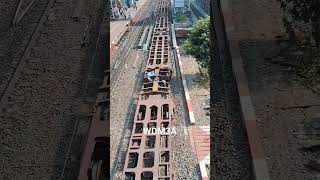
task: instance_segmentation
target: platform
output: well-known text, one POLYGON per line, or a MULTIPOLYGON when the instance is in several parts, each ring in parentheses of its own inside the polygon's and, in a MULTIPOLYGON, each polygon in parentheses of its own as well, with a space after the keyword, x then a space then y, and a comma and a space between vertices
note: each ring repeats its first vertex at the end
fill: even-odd
POLYGON ((210 166, 210 126, 190 126, 189 129, 190 138, 194 148, 196 152, 196 154, 200 168, 202 180, 209 180, 209 172, 208 170, 210 166))
POLYGON ((138 0, 140 1, 136 1, 137 5, 137 10, 133 9, 130 15, 133 18, 129 19, 122 19, 114 21, 110 21, 110 47, 112 51, 113 46, 117 44, 117 42, 126 30, 127 26, 130 22, 131 19, 135 19, 137 17, 135 17, 141 8, 148 0, 138 0))

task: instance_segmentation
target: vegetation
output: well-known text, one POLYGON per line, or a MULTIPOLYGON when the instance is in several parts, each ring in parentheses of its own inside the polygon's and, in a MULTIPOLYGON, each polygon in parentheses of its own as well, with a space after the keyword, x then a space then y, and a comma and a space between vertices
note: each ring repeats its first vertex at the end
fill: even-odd
POLYGON ((208 16, 204 18, 197 22, 197 24, 192 27, 188 35, 186 40, 183 45, 183 49, 185 50, 186 54, 193 56, 196 60, 200 67, 199 69, 200 71, 200 76, 198 79, 200 84, 205 85, 207 85, 209 81, 208 71, 210 67, 209 49, 210 33, 210 17, 208 16))
POLYGON ((316 0, 277 0, 280 2, 282 10, 284 11, 285 15, 283 18, 286 29, 291 34, 290 39, 298 43, 302 40, 303 43, 308 43, 315 44, 318 48, 320 45, 320 13, 319 9, 320 5, 320 1, 316 0), (305 32, 300 32, 305 39, 297 39, 295 32, 299 29, 305 32), (309 30, 305 27, 309 26, 310 28, 309 30), (301 29, 302 26, 304 26, 304 30, 301 29))
POLYGON ((198 21, 196 25, 192 27, 185 42, 184 41, 183 48, 189 56, 190 55, 194 56, 201 67, 201 68, 208 69, 209 65, 209 42, 210 28, 209 30, 210 25, 210 21, 209 16, 208 17, 201 19, 203 20, 198 21))
POLYGON ((293 71, 298 75, 299 79, 312 89, 315 92, 320 90, 319 83, 320 85, 320 13, 319 9, 320 5, 320 0, 278 0, 284 13, 283 18, 283 23, 292 45, 289 49, 289 51, 286 51, 284 55, 287 56, 287 63, 293 71))
POLYGON ((186 15, 181 12, 179 12, 178 14, 177 12, 176 19, 178 22, 182 22, 186 21, 187 17, 186 15))

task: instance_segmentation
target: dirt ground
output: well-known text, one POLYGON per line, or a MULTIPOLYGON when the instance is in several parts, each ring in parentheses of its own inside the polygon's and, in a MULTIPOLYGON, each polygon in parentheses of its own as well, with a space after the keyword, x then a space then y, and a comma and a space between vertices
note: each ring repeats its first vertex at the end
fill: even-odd
POLYGON ((279 4, 274 0, 251 0, 245 1, 235 0, 231 0, 229 4, 232 10, 236 37, 239 38, 241 53, 248 79, 251 93, 251 97, 253 101, 261 134, 261 138, 266 155, 271 179, 292 180, 315 179, 320 179, 319 175, 315 171, 311 171, 307 164, 312 160, 316 159, 319 154, 302 149, 310 142, 314 142, 316 140, 307 135, 315 129, 306 128, 313 117, 320 112, 320 97, 316 95, 310 90, 306 88, 296 81, 294 75, 290 74, 286 68, 271 64, 265 59, 265 55, 271 48, 276 46, 276 36, 285 34, 281 19, 281 13, 279 4))
MULTIPOLYGON (((195 124, 201 126, 209 126, 210 122, 209 111, 208 107, 211 105, 209 104, 210 98, 210 87, 204 87, 206 86, 200 84, 199 79, 199 66, 195 60, 195 58, 189 55, 185 54, 185 53, 182 48, 180 52, 183 64, 182 69, 183 67, 183 73, 185 76, 187 83, 192 104, 192 107, 196 120, 195 124)), ((180 47, 182 44, 182 40, 178 44, 180 47)))

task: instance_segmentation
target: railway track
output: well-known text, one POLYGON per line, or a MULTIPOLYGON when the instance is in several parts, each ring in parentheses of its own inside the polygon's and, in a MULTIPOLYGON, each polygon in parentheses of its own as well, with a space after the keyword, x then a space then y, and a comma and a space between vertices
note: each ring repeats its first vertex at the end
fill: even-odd
MULTIPOLYGON (((109 93, 114 86, 115 88, 115 83, 121 75, 124 68, 123 67, 127 60, 131 55, 131 51, 135 44, 137 40, 139 32, 146 21, 142 21, 133 25, 134 29, 131 30, 128 35, 128 39, 124 42, 128 42, 127 48, 120 48, 120 52, 118 55, 117 63, 117 67, 113 69, 109 75, 109 71, 105 71, 105 77, 102 84, 99 88, 98 96, 97 97, 94 108, 94 112, 92 116, 88 133, 84 139, 86 139, 84 143, 83 142, 84 148, 81 157, 80 172, 78 178, 79 180, 88 178, 88 172, 90 173, 89 177, 93 179, 102 178, 107 178, 108 176, 106 173, 109 166, 107 161, 109 158, 105 155, 110 153, 106 152, 106 150, 109 145, 109 136, 110 136, 106 130, 110 128, 110 125, 108 120, 109 116, 108 115, 110 110, 108 106, 109 102, 109 93), (113 80, 112 77, 117 77, 117 80, 113 80), (113 85, 110 81, 114 81, 113 85)), ((147 17, 148 15, 148 11, 142 11, 137 21, 140 21, 140 18, 147 17)))
POLYGON ((0 4, 0 11, 4 5, 5 4, 7 0, 3 0, 0 4))
MULTIPOLYGON (((11 12, 12 18, 4 18, 3 24, 5 24, 1 32, 2 32, 0 37, 1 41, 0 46, 2 51, 0 51, 0 56, 3 60, 3 66, 6 67, 0 75, 0 81, 2 82, 0 88, 0 109, 2 109, 4 104, 7 99, 7 94, 11 91, 16 80, 15 78, 19 73, 25 64, 25 59, 29 52, 31 43, 39 34, 39 24, 45 22, 45 18, 44 15, 48 7, 49 2, 41 1, 36 3, 33 9, 34 11, 26 16, 24 22, 21 24, 29 23, 24 28, 21 26, 11 26, 11 21, 13 18, 14 12, 11 12)), ((8 5, 13 5, 12 3, 8 5)))
MULTIPOLYGON (((132 75, 133 84, 127 83, 124 85, 116 85, 112 87, 118 90, 110 93, 113 98, 122 88, 118 87, 124 87, 128 86, 133 92, 128 94, 130 98, 126 100, 130 102, 128 104, 124 103, 125 106, 128 105, 128 110, 126 114, 124 114, 124 124, 120 125, 122 130, 119 134, 119 141, 121 142, 114 150, 115 154, 112 153, 112 158, 115 158, 112 163, 111 172, 115 179, 120 178, 119 169, 120 171, 124 164, 124 159, 127 148, 126 142, 130 139, 130 134, 128 134, 127 128, 132 126, 131 120, 133 116, 135 108, 136 101, 130 97, 136 97, 139 93, 140 87, 142 84, 142 79, 136 77, 143 74, 143 68, 145 64, 144 59, 146 59, 146 55, 144 52, 134 49, 130 49, 133 54, 129 54, 127 63, 123 63, 115 70, 123 71, 126 69, 129 71, 128 73, 132 75), (124 68, 123 64, 132 64, 132 69, 124 68), (130 72, 134 71, 134 73, 130 72)), ((150 6, 145 6, 144 10, 146 11, 140 18, 136 18, 136 21, 140 21, 139 24, 135 24, 141 26, 139 32, 144 28, 141 24, 145 25, 147 23, 152 23, 150 17, 150 13, 156 5, 155 1, 149 1, 152 3, 148 5, 150 6), (145 21, 142 23, 140 22, 145 21)), ((138 41, 138 40, 137 38, 134 42, 128 43, 133 45, 134 48, 138 41)), ((123 81, 123 77, 119 75, 116 81, 123 81)), ((120 126, 117 124, 113 123, 112 130, 120 126)), ((113 114, 116 111, 112 110, 113 114)), ((122 43, 124 46, 125 42, 122 43)), ((121 94, 123 95, 127 93, 121 94)), ((115 103, 115 101, 112 102, 115 103)), ((112 137, 115 138, 115 136, 112 137)))
POLYGON ((131 49, 134 48, 135 44, 135 43, 139 37, 140 36, 138 36, 141 29, 141 27, 136 27, 134 26, 130 31, 134 33, 127 36, 129 36, 132 38, 128 38, 127 43, 130 45, 124 46, 128 48, 123 48, 121 51, 120 56, 115 63, 111 71, 111 87, 110 92, 112 92, 114 88, 117 84, 118 80, 125 68, 125 65, 127 61, 131 54, 131 49))
POLYGON ((212 48, 213 52, 211 55, 212 60, 211 82, 212 86, 211 91, 212 96, 211 101, 210 117, 211 123, 211 132, 213 132, 215 140, 211 142, 211 151, 214 155, 211 160, 212 164, 210 174, 210 176, 219 179, 226 179, 261 180, 268 180, 269 176, 258 139, 257 129, 254 125, 255 121, 254 115, 252 115, 251 102, 247 100, 243 101, 241 98, 250 96, 247 91, 246 78, 242 70, 238 70, 243 65, 237 53, 237 63, 233 58, 235 51, 233 43, 235 42, 227 38, 228 32, 226 30, 230 24, 226 24, 223 14, 224 8, 221 8, 223 3, 219 3, 211 4, 212 12, 211 16, 215 17, 211 21, 212 28, 210 28, 213 42, 216 42, 212 48), (250 123, 247 122, 249 116, 250 123), (257 161, 257 153, 259 155, 257 161))
MULTIPOLYGON (((75 120, 74 106, 81 91, 82 75, 86 68, 85 63, 88 49, 80 46, 83 24, 73 21, 71 9, 75 7, 74 1, 67 1, 41 0, 34 3, 30 10, 16 27, 11 27, 8 31, 8 38, 0 42, 1 46, 1 55, 5 56, 8 64, 7 69, 14 68, 14 73, 10 75, 10 82, 2 81, 4 92, 1 91, 1 111, 0 118, 1 124, 0 129, 1 137, 5 138, 3 142, 6 146, 0 156, 7 160, 1 164, 1 179, 20 179, 24 177, 31 179, 61 179, 61 174, 75 120), (21 36, 26 36, 25 32, 29 33, 27 37, 21 39, 21 36), (2 45, 9 45, 5 48, 2 45)), ((90 14, 96 19, 96 3, 88 2, 88 5, 81 14, 86 17, 86 11, 93 10, 90 14)), ((78 154, 72 154, 70 159, 75 159, 78 154)), ((94 26, 95 22, 89 26, 94 26)), ((94 28, 91 32, 95 32, 94 28)))
POLYGON ((211 128, 213 132, 215 140, 211 142, 211 153, 216 155, 210 160, 213 162, 211 167, 211 177, 215 177, 219 179, 224 178, 237 179, 250 180, 254 178, 251 169, 251 156, 245 129, 242 123, 237 92, 230 62, 228 61, 224 63, 218 61, 214 70, 217 75, 212 80, 216 82, 210 82, 213 84, 212 97, 210 117, 211 123, 211 128))
POLYGON ((12 28, 11 25, 12 20, 14 17, 16 8, 17 8, 19 2, 17 1, 12 1, 4 0, 0 2, 0 15, 2 22, 1 20, 0 29, 1 27, 0 36, 1 38, 1 35, 7 33, 8 29, 12 28))
POLYGON ((140 13, 140 14, 137 21, 133 24, 131 29, 129 33, 127 34, 126 39, 122 44, 121 42, 121 47, 119 47, 120 51, 118 52, 117 53, 115 60, 116 58, 116 60, 113 65, 111 71, 111 87, 110 92, 112 92, 117 83, 119 78, 124 70, 124 67, 131 54, 131 50, 135 47, 137 42, 140 38, 141 31, 144 27, 146 23, 150 23, 150 19, 151 20, 149 16, 152 9, 153 8, 145 9, 149 7, 148 5, 150 5, 150 7, 154 7, 155 2, 150 0, 149 4, 145 5, 140 13), (147 18, 144 21, 143 18, 147 18))
MULTIPOLYGON (((117 43, 119 43, 117 45, 119 50, 115 51, 115 54, 112 54, 112 55, 111 59, 115 59, 116 62, 111 61, 111 67, 114 69, 116 69, 120 62, 124 60, 120 57, 123 56, 125 52, 126 54, 126 50, 130 49, 128 45, 126 44, 130 44, 135 42, 131 40, 133 39, 132 38, 136 37, 131 35, 135 31, 128 29, 127 30, 120 38, 117 43)), ((131 27, 142 26, 146 24, 146 22, 145 21, 149 21, 149 18, 147 14, 146 13, 146 9, 148 12, 152 9, 148 9, 149 6, 153 6, 154 3, 155 5, 154 1, 149 1, 148 4, 144 4, 140 10, 139 8, 138 15, 134 16, 135 20, 131 20, 128 25, 131 27), (143 18, 146 17, 146 19, 144 20, 143 18)))
MULTIPOLYGON (((147 89, 152 90, 153 86, 145 82, 150 80, 146 77, 135 80, 135 88, 132 96, 133 98, 126 110, 124 105, 118 110, 114 110, 114 115, 118 117, 117 112, 125 110, 126 114, 126 118, 117 118, 113 116, 115 120, 113 121, 124 121, 124 125, 118 126, 117 122, 113 122, 111 129, 117 128, 115 129, 121 128, 121 138, 115 137, 116 141, 121 143, 111 149, 117 151, 111 171, 111 174, 114 179, 158 179, 157 177, 167 179, 172 179, 176 178, 181 179, 187 178, 192 179, 197 179, 198 175, 198 169, 194 167, 196 164, 193 150, 184 153, 182 149, 174 149, 179 152, 173 152, 173 148, 170 144, 176 140, 184 139, 184 142, 190 145, 183 145, 182 147, 188 150, 191 149, 191 145, 184 135, 186 133, 184 128, 179 129, 179 134, 176 135, 180 137, 171 139, 170 135, 162 137, 162 142, 168 142, 168 146, 160 147, 158 138, 154 139, 153 138, 149 139, 149 135, 145 135, 142 133, 136 133, 136 123, 140 124, 142 122, 148 127, 149 122, 153 125, 153 123, 159 124, 158 127, 162 125, 166 126, 169 121, 172 127, 171 121, 169 120, 163 123, 161 118, 154 120, 148 121, 150 118, 149 107, 155 104, 160 109, 161 106, 157 100, 152 98, 148 101, 141 99, 141 93, 147 89), (145 161, 153 160, 158 161, 161 153, 164 159, 158 164, 154 164, 154 166, 145 168, 147 172, 142 173, 143 165, 143 156, 145 152, 147 152, 146 156, 150 155, 150 159, 145 161), (183 162, 182 167, 189 167, 180 169, 180 173, 181 177, 174 177, 176 166, 171 162, 174 162, 173 154, 179 154, 179 156, 188 156, 181 161, 177 161, 178 163, 183 162), (144 120, 137 120, 137 112, 138 114, 140 106, 144 103, 149 103, 145 109, 147 114, 144 120), (157 144, 158 146, 144 149, 146 142, 152 146, 157 144), (192 172, 181 173, 181 171, 185 171, 186 169, 192 171, 192 172), (134 164, 137 163, 136 168, 131 168, 134 164), (136 140, 136 146, 131 143, 136 140), (152 153, 155 149, 156 153, 152 155, 152 153), (141 86, 143 86, 143 90, 141 90, 141 86), (168 159, 168 153, 170 158, 168 159)), ((151 45, 152 47, 150 51, 149 57, 146 61, 147 65, 142 64, 142 73, 136 73, 137 78, 144 75, 146 67, 156 68, 149 64, 152 59, 156 65, 161 58, 163 64, 167 61, 170 62, 170 69, 174 71, 173 67, 175 67, 173 60, 173 51, 170 50, 171 46, 171 32, 169 27, 171 27, 169 13, 163 7, 158 14, 168 13, 168 18, 160 17, 157 21, 153 34, 154 39, 151 45), (155 54, 162 56, 155 59, 152 58, 157 57, 155 54), (165 33, 162 34, 163 30, 165 33)), ((167 89, 170 97, 168 101, 171 102, 171 88, 175 88, 174 93, 182 98, 181 89, 182 84, 179 77, 175 77, 171 86, 168 78, 166 82, 168 85, 167 89)), ((183 122, 184 126, 185 120, 189 116, 182 117, 186 108, 178 108, 180 112, 173 113, 179 116, 179 120, 183 122)), ((126 99, 118 96, 127 96, 127 93, 120 93, 117 97, 121 100, 126 99)), ((118 106, 114 104, 118 101, 116 99, 112 106, 118 106)), ((174 107, 172 102, 169 109, 174 107)), ((153 92, 154 94, 149 96, 157 95, 157 93, 153 92)), ((133 61, 135 57, 129 58, 133 61)), ((179 101, 179 103, 184 103, 184 101, 179 101)), ((121 87, 116 89, 120 91, 121 87)), ((156 82, 157 78, 153 77, 156 82)), ((155 137, 158 135, 150 135, 155 137)), ((160 91, 158 95, 162 93, 160 91)))
MULTIPOLYGON (((97 97, 96 101, 94 104, 95 110, 99 110, 99 113, 92 117, 91 123, 93 124, 97 121, 102 118, 109 118, 103 116, 108 115, 109 108, 108 107, 109 99, 108 95, 109 93, 110 79, 107 62, 101 64, 101 61, 107 59, 106 54, 102 53, 106 50, 106 36, 105 32, 107 21, 106 17, 109 17, 108 12, 105 10, 108 9, 108 4, 103 4, 102 9, 102 16, 100 19, 96 28, 97 34, 96 40, 92 49, 92 55, 88 64, 89 66, 87 76, 84 82, 81 94, 81 99, 92 96, 89 91, 89 89, 94 87, 89 87, 89 83, 92 78, 100 79, 100 74, 95 74, 102 70, 103 74, 102 82, 98 89, 96 97, 97 97), (99 65, 103 65, 107 68, 98 68, 95 66, 101 66, 99 65), (97 76, 99 77, 93 77, 97 76)), ((72 155, 72 148, 74 148, 75 139, 79 130, 80 119, 79 115, 76 115, 76 120, 73 125, 73 128, 66 155, 61 173, 61 178, 66 177, 64 178, 68 179, 68 174, 66 169, 71 166, 70 156, 72 155)), ((76 175, 79 179, 83 176, 77 174, 78 168, 80 172, 85 170, 82 169, 88 168, 87 164, 86 153, 91 150, 92 146, 85 144, 87 143, 91 143, 93 137, 97 137, 94 131, 90 130, 91 124, 86 135, 81 139, 85 142, 82 142, 82 147, 85 146, 82 153, 84 154, 81 160, 84 162, 79 162, 81 167, 75 167, 76 175)), ((90 24, 86 26, 87 29, 90 25, 90 24)), ((100 124, 101 128, 105 127, 100 124)), ((92 21, 90 18, 89 23, 92 21)))
MULTIPOLYGON (((128 142, 130 138, 130 132, 128 132, 127 128, 132 128, 132 119, 134 114, 136 103, 136 99, 130 98, 133 97, 137 97, 139 93, 141 87, 143 83, 143 79, 134 77, 133 80, 134 81, 132 90, 134 91, 131 93, 127 93, 131 96, 127 100, 131 102, 128 105, 128 110, 125 115, 124 119, 125 119, 120 135, 120 142, 121 142, 117 147, 115 151, 116 151, 115 159, 112 165, 111 172, 112 175, 115 175, 116 178, 120 178, 121 175, 119 175, 119 170, 123 168, 124 164, 125 156, 127 149, 127 143, 125 142, 128 142)), ((143 75, 143 70, 146 64, 144 61, 137 67, 136 75, 143 75)), ((141 54, 140 57, 142 59, 146 59, 147 57, 143 54, 141 54)), ((119 126, 115 125, 111 127, 113 128, 117 128, 119 126)), ((117 96, 112 94, 111 94, 111 96, 117 96)), ((119 82, 120 80, 122 78, 119 78, 119 82)), ((115 93, 116 91, 112 92, 115 93)))
POLYGON ((133 179, 174 179, 174 174, 172 167, 173 155, 171 151, 171 132, 168 132, 172 128, 172 117, 174 110, 172 98, 170 92, 170 84, 172 69, 172 60, 169 53, 171 44, 170 39, 169 17, 170 1, 162 0, 158 2, 157 13, 155 27, 152 34, 153 34, 150 52, 146 67, 144 72, 143 85, 139 95, 139 100, 138 100, 134 118, 134 123, 125 161, 122 179, 130 180, 133 179), (163 131, 167 130, 165 134, 159 133, 151 133, 151 129, 157 129, 163 131), (147 132, 145 128, 152 128, 147 132))

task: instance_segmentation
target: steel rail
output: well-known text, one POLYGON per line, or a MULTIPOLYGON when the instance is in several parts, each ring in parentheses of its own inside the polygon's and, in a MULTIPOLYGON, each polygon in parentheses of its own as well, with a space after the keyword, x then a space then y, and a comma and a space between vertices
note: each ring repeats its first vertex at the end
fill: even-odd
MULTIPOLYGON (((113 70, 117 69, 117 68, 121 62, 122 61, 123 61, 123 58, 121 58, 121 55, 126 54, 127 51, 130 50, 129 46, 124 45, 124 46, 129 48, 123 49, 125 48, 121 48, 121 51, 118 51, 115 60, 116 58, 116 62, 114 63, 113 70), (120 62, 118 62, 119 60, 120 62)), ((138 12, 139 16, 139 20, 141 18, 144 13, 150 13, 150 9, 151 9, 153 8, 149 8, 147 12, 144 10, 142 12, 140 8, 138 12)), ((136 26, 138 21, 137 21, 131 26, 135 27, 136 26)), ((151 1, 151 6, 153 7, 155 3, 153 2, 155 1, 151 1)), ((143 27, 146 21, 143 21, 143 24, 140 26, 143 27)), ((144 4, 143 7, 144 9, 147 8, 146 4, 145 6, 144 4)), ((136 35, 132 36, 132 37, 136 37, 139 32, 137 32, 136 35)), ((131 41, 131 45, 132 43, 133 45, 136 40, 135 41, 131 41)), ((126 43, 128 40, 127 38, 126 43)), ((127 35, 128 38, 129 35, 127 35)), ((131 38, 131 34, 130 36, 131 38)))
POLYGON ((1 10, 3 6, 7 0, 3 0, 1 4, 0 5, 0 10, 1 10))
POLYGON ((46 17, 45 15, 47 11, 53 4, 54 0, 50 0, 46 5, 46 6, 43 11, 41 17, 38 22, 36 26, 32 32, 30 37, 23 52, 23 54, 21 58, 19 60, 16 67, 13 72, 3 92, 0 97, 0 110, 2 110, 5 108, 4 107, 8 101, 9 91, 14 88, 14 86, 17 80, 18 76, 20 76, 22 68, 26 65, 26 58, 29 54, 30 53, 31 45, 32 44, 34 43, 39 32, 40 26, 42 24, 44 24, 40 22, 44 22, 46 21, 46 17))
MULTIPOLYGON (((115 173, 116 169, 116 167, 120 167, 118 163, 122 163, 121 160, 121 158, 119 154, 123 150, 124 146, 123 148, 123 143, 118 147, 117 152, 117 156, 115 157, 120 158, 120 159, 116 159, 112 166, 110 173, 113 175, 115 173)), ((133 94, 132 96, 134 97, 138 95, 141 89, 142 88, 140 88, 143 82, 143 80, 142 78, 138 78, 136 81, 134 89, 133 94)), ((126 119, 131 118, 134 113, 135 109, 135 99, 132 99, 130 104, 129 107, 130 110, 129 111, 126 119)), ((130 134, 128 137, 126 134, 125 128, 124 129, 122 133, 121 142, 125 140, 123 139, 130 139, 130 134)), ((142 74, 143 71, 144 73, 145 62, 144 62, 139 66, 139 73, 137 74, 142 74)), ((151 9, 150 7, 148 13, 152 13, 152 9, 157 7, 157 5, 154 0, 152 2, 151 9)), ((126 120, 124 126, 124 127, 127 127, 129 126, 130 122, 129 120, 126 120)), ((148 20, 151 22, 152 22, 151 16, 148 20)), ((118 178, 117 176, 116 178, 118 178)), ((124 163, 123 164, 124 166, 124 163)))
MULTIPOLYGON (((130 54, 139 36, 137 36, 142 28, 144 27, 145 23, 150 21, 150 17, 148 17, 148 20, 144 21, 140 27, 137 27, 137 29, 134 34, 130 35, 130 37, 133 37, 133 40, 131 41, 129 46, 126 46, 129 48, 125 48, 123 51, 127 52, 123 55, 124 57, 119 58, 116 62, 114 67, 114 71, 111 71, 111 83, 110 92, 111 94, 118 81, 124 69, 124 66, 127 61, 130 54), (115 70, 122 64, 122 67, 121 65, 118 75, 115 70), (120 61, 117 66, 116 67, 116 63, 119 61, 120 61)), ((149 8, 148 11, 143 11, 143 12, 139 17, 140 20, 142 16, 143 18, 144 16, 142 15, 149 15, 152 8, 149 8)), ((153 7, 155 5, 154 1, 150 1, 152 2, 151 6, 153 7)), ((137 22, 135 22, 133 26, 134 28, 137 22)), ((120 55, 122 54, 121 52, 120 55)))
POLYGON ((145 128, 152 128, 156 129, 163 128, 167 129, 172 127, 173 114, 174 110, 173 100, 170 91, 170 81, 172 77, 172 59, 170 59, 170 53, 171 49, 170 36, 169 32, 170 28, 168 23, 170 2, 169 0, 160 0, 158 3, 156 22, 152 34, 153 34, 151 46, 143 79, 144 83, 141 89, 136 107, 135 114, 133 121, 133 127, 131 130, 131 134, 122 175, 122 179, 134 179, 139 180, 147 178, 148 179, 175 179, 172 167, 173 155, 171 144, 171 132, 163 134, 163 129, 161 133, 150 133, 150 131, 146 133, 145 128))
POLYGON ((32 0, 29 4, 21 14, 18 18, 18 15, 21 10, 21 7, 24 0, 20 0, 19 4, 17 9, 12 23, 14 24, 12 25, 14 25, 18 24, 27 12, 31 7, 35 1, 36 0, 32 0))
MULTIPOLYGON (((104 31, 103 27, 101 25, 106 18, 105 19, 106 14, 104 10, 103 16, 103 20, 101 24, 100 25, 98 34, 97 39, 95 43, 95 47, 94 52, 92 56, 90 61, 89 70, 86 78, 85 83, 83 90, 83 91, 81 94, 81 98, 83 98, 85 96, 88 85, 88 84, 90 77, 90 73, 92 69, 93 63, 96 57, 97 51, 99 44, 100 39, 102 31, 104 31)), ((74 137, 76 133, 78 122, 79 124, 79 117, 77 113, 76 117, 76 121, 73 127, 72 135, 69 144, 66 157, 65 159, 63 168, 61 173, 61 177, 63 177, 69 156, 73 141, 74 141, 74 137)), ((89 22, 91 23, 91 16, 89 22)))
MULTIPOLYGON (((122 59, 123 54, 127 54, 131 49, 132 48, 134 43, 137 38, 136 36, 138 35, 139 31, 139 30, 137 31, 130 31, 129 33, 131 32, 135 34, 126 35, 128 36, 126 37, 131 37, 129 40, 129 38, 124 42, 128 42, 131 44, 128 46, 127 47, 126 43, 123 44, 125 45, 121 46, 121 52, 120 50, 118 54, 117 52, 116 60, 112 69, 115 70, 124 59, 123 57, 122 59), (131 38, 135 39, 132 41, 130 41, 131 38)), ((145 11, 141 11, 141 9, 140 8, 139 13, 141 13, 138 18, 140 19, 144 13, 146 13, 145 11)), ((136 27, 137 22, 134 22, 133 27, 136 27)), ((145 22, 143 22, 142 27, 143 27, 145 22)), ((139 27, 138 29, 140 29, 139 27)))

